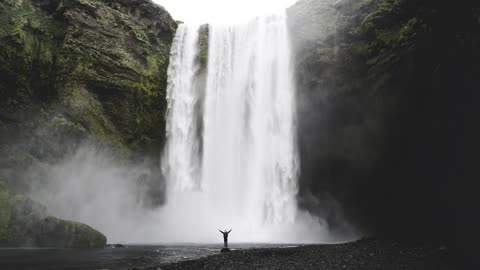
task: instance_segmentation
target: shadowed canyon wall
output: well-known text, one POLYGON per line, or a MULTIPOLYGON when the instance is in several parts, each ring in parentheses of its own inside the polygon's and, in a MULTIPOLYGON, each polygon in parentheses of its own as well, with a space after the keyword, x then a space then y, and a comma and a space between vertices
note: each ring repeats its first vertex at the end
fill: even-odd
POLYGON ((480 110, 476 103, 480 81, 480 24, 479 9, 463 3, 448 5, 435 1, 384 0, 338 1, 301 0, 289 10, 292 39, 296 47, 297 72, 299 97, 299 133, 302 167, 300 200, 304 207, 327 217, 335 224, 339 208, 350 221, 363 227, 365 231, 385 237, 405 240, 446 242, 455 247, 461 247, 459 254, 473 246, 477 238, 478 214, 478 200, 475 192, 477 139, 479 134, 475 124, 480 110))

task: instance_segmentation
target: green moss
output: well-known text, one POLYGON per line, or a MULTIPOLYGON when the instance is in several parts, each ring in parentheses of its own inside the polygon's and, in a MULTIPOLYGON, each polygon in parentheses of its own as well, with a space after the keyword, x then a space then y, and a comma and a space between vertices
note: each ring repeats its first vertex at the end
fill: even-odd
POLYGON ((164 64, 165 60, 163 59, 163 55, 159 54, 154 55, 147 56, 147 62, 148 64, 146 69, 140 73, 140 81, 131 83, 132 88, 137 89, 138 94, 147 98, 151 98, 158 97, 159 93, 158 88, 159 90, 160 78, 161 74, 160 73, 160 66, 164 64))
POLYGON ((414 17, 401 25, 397 28, 389 29, 383 29, 378 31, 377 35, 377 39, 382 42, 385 46, 394 47, 401 46, 405 45, 415 33, 415 28, 418 20, 414 17))
MULTIPOLYGON (((32 104, 51 112, 59 103, 74 123, 82 125, 94 139, 117 149, 145 150, 159 152, 164 138, 167 72, 171 44, 176 25, 168 13, 159 9, 157 14, 144 13, 148 18, 139 18, 131 13, 131 7, 128 2, 110 6, 109 2, 89 0, 73 0, 55 11, 55 15, 49 16, 47 11, 33 5, 31 0, 9 0, 0 2, 0 73, 2 77, 0 84, 0 110, 11 112, 31 110, 32 104)), ((148 5, 134 8, 153 8, 148 5)))
MULTIPOLYGON (((371 21, 363 25, 364 28, 373 28, 370 30, 374 34, 372 37, 368 38, 363 37, 351 45, 355 54, 359 55, 365 59, 365 63, 370 66, 380 63, 384 63, 391 62, 395 57, 394 51, 397 51, 402 48, 407 48, 414 44, 414 39, 416 35, 417 31, 422 31, 418 23, 418 19, 415 17, 411 17, 402 20, 403 22, 399 24, 380 26, 375 24, 371 21)), ((392 6, 386 7, 381 7, 374 14, 379 14, 382 12, 390 12, 397 2, 395 1, 389 1, 392 6)), ((373 20, 371 16, 369 16, 370 20, 373 20)), ((368 32, 367 30, 358 32, 368 32)))
POLYGON ((89 0, 78 0, 80 4, 94 8, 96 8, 95 1, 89 0))
POLYGON ((10 192, 0 183, 0 246, 30 246, 51 247, 74 248, 92 248, 103 247, 106 243, 106 237, 102 234, 89 226, 78 222, 62 220, 54 217, 45 217, 45 208, 39 204, 22 195, 15 194, 10 192))
POLYGON ((33 236, 33 230, 40 214, 41 216, 44 210, 43 206, 35 203, 24 196, 12 193, 4 187, 0 187, 0 243, 6 243, 12 245, 16 245, 22 243, 28 243, 32 242, 33 236))
POLYGON ((0 242, 9 240, 9 228, 11 220, 13 207, 14 205, 14 200, 12 196, 6 189, 3 185, 4 184, 0 184, 0 242))
POLYGON ((150 44, 149 41, 148 37, 143 26, 138 24, 138 23, 128 20, 125 21, 125 22, 128 26, 135 37, 137 39, 140 41, 141 41, 146 44, 150 44))
POLYGON ((13 1, 5 3, 0 3, 0 71, 4 76, 0 85, 0 93, 3 97, 0 102, 6 109, 26 106, 39 96, 45 99, 51 97, 51 72, 54 68, 56 50, 57 46, 63 35, 63 23, 52 19, 40 13, 31 5, 30 1, 13 1))
POLYGON ((99 248, 105 246, 107 240, 105 236, 89 226, 78 222, 62 220, 53 217, 49 217, 44 220, 44 233, 54 239, 47 239, 43 241, 53 241, 57 245, 60 243, 62 247, 71 248, 99 248))
POLYGON ((65 86, 69 90, 63 98, 64 104, 71 109, 79 119, 79 121, 88 130, 90 134, 95 134, 95 138, 99 140, 99 141, 108 145, 113 145, 122 148, 123 142, 116 134, 115 129, 105 116, 103 110, 103 106, 94 95, 85 89, 85 86, 69 84, 65 86))
POLYGON ((63 38, 63 23, 49 18, 38 13, 28 1, 19 1, 20 7, 14 5, 0 4, 0 20, 3 24, 0 24, 0 38, 8 38, 17 44, 22 47, 24 53, 29 56, 27 60, 33 60, 35 57, 42 61, 52 62, 52 52, 55 48, 57 40, 63 38))

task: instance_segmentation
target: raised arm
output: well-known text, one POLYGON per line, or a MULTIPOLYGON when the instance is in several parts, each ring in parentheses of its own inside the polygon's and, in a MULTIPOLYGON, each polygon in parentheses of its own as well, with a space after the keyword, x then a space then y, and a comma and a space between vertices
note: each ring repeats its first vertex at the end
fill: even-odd
POLYGON ((219 230, 219 232, 223 234, 223 231, 219 230))
POLYGON ((227 232, 229 233, 233 230, 231 229, 227 232))

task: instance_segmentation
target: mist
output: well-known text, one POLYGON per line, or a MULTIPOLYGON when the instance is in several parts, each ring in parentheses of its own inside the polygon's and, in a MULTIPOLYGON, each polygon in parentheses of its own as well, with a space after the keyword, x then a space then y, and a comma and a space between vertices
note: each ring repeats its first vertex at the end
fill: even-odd
POLYGON ((183 198, 177 198, 174 203, 159 207, 148 207, 149 200, 148 193, 149 186, 148 179, 154 177, 155 171, 146 164, 130 164, 124 161, 116 160, 110 152, 93 144, 85 143, 76 150, 60 161, 43 168, 46 174, 32 168, 25 172, 31 177, 40 176, 44 179, 37 178, 28 195, 33 199, 45 205, 49 214, 68 220, 74 220, 88 224, 104 233, 107 237, 109 243, 214 243, 220 240, 218 229, 233 229, 230 242, 291 243, 344 242, 346 238, 329 234, 325 229, 326 223, 322 220, 307 213, 300 213, 297 219, 303 223, 287 224, 265 224, 261 226, 242 227, 236 225, 244 223, 240 217, 231 219, 216 215, 211 209, 205 194, 201 192, 189 192, 184 194, 183 198))
POLYGON ((339 236, 333 236, 327 223, 321 218, 312 216, 307 211, 299 211, 297 203, 299 166, 301 162, 298 157, 295 95, 296 91, 290 43, 285 12, 279 14, 256 18, 245 24, 224 25, 214 23, 209 25, 209 41, 206 86, 204 91, 197 89, 197 55, 202 52, 199 43, 200 26, 186 23, 179 26, 174 40, 169 70, 167 97, 169 103, 167 117, 167 140, 165 154, 162 159, 162 167, 168 186, 166 209, 170 209, 167 221, 181 219, 176 224, 190 224, 195 227, 194 232, 199 226, 202 236, 192 235, 188 238, 210 241, 208 229, 219 225, 223 228, 234 227, 235 235, 248 242, 280 242, 311 243, 341 241, 339 236), (203 111, 196 111, 196 107, 202 107, 203 111))
MULTIPOLYGON (((45 205, 50 214, 66 219, 79 221, 90 225, 106 234, 109 242, 155 242, 154 228, 157 221, 151 219, 153 211, 146 206, 150 199, 147 195, 149 187, 148 180, 154 177, 154 170, 145 164, 134 165, 124 161, 114 159, 110 152, 93 144, 85 143, 74 152, 68 155, 62 160, 56 163, 46 166, 42 181, 36 181, 29 194, 31 198, 45 205)), ((30 169, 27 174, 32 176, 39 175, 34 169, 30 169)))

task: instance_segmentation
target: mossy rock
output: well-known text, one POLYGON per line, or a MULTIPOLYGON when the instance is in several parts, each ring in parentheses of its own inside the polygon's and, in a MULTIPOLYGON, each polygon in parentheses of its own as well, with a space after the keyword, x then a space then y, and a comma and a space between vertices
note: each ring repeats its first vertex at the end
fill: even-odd
POLYGON ((0 243, 5 242, 9 239, 9 230, 10 222, 12 215, 14 203, 14 200, 10 194, 6 190, 2 183, 1 185, 0 183, 0 243))
POLYGON ((12 246, 16 247, 21 246, 44 247, 77 248, 99 248, 106 245, 106 237, 102 234, 89 226, 81 223, 63 220, 53 217, 47 216, 45 207, 24 196, 15 194, 9 191, 2 185, 0 185, 0 246, 12 246))
POLYGON ((62 220, 54 217, 47 217, 40 222, 40 231, 36 240, 38 245, 43 246, 51 246, 71 248, 98 248, 106 246, 106 238, 105 236, 89 226, 78 222, 62 220))

